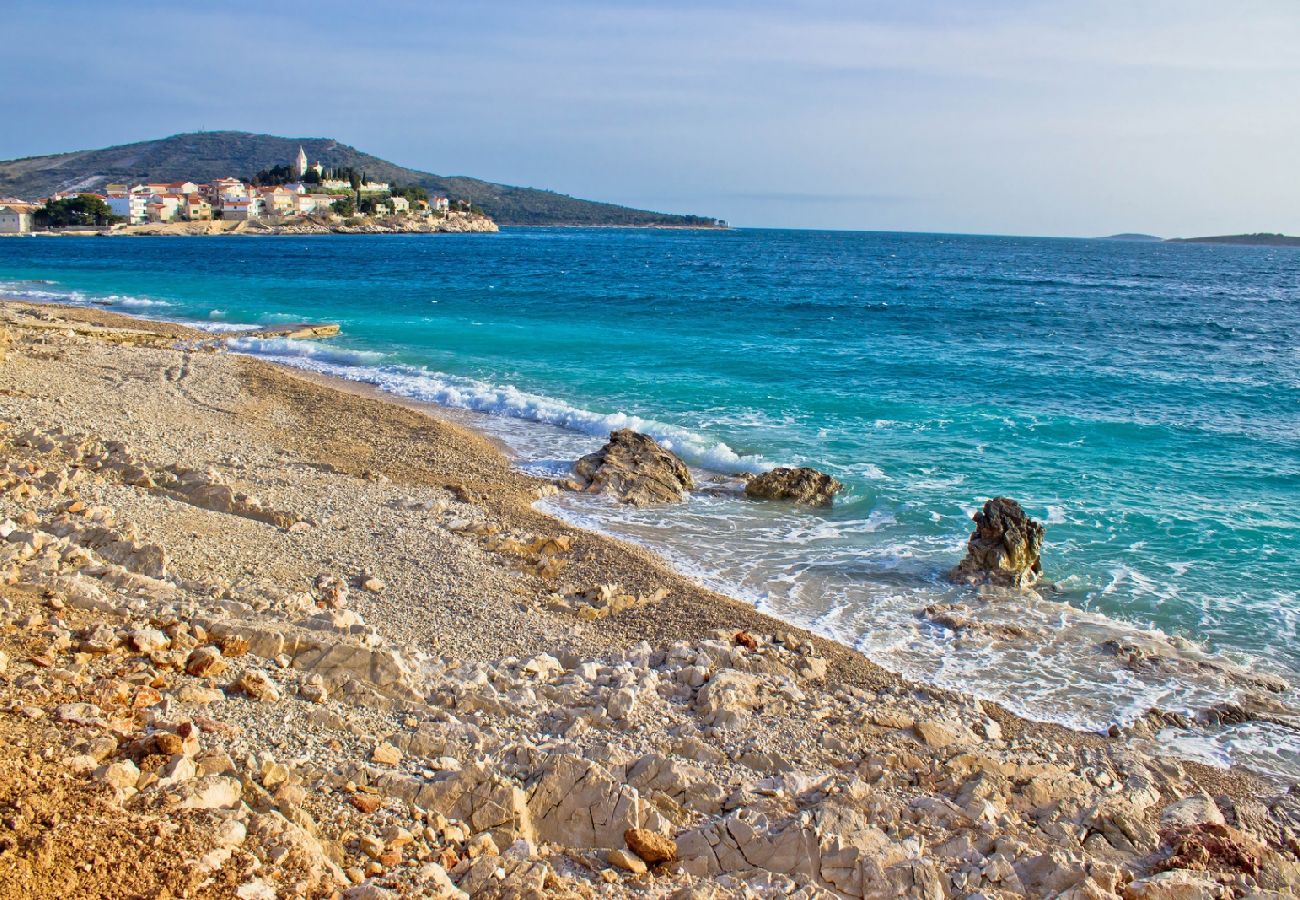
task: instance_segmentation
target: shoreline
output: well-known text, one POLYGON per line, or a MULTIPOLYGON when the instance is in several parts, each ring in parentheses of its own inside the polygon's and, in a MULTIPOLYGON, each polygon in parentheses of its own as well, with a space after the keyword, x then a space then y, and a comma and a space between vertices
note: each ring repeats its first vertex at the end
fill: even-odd
MULTIPOLYGON (((244 597, 267 575, 282 587, 326 601, 318 570, 357 574, 351 596, 375 643, 407 660, 397 681, 377 682, 374 667, 331 686, 331 716, 361 716, 346 701, 351 690, 393 721, 355 721, 351 745, 403 741, 411 758, 459 757, 457 775, 429 778, 417 765, 405 774, 428 786, 478 779, 453 798, 437 789, 421 808, 472 821, 478 810, 460 799, 487 785, 514 785, 527 809, 482 829, 500 844, 529 841, 504 867, 512 878, 543 864, 558 882, 639 880, 640 890, 733 878, 782 893, 793 884, 857 897, 908 893, 922 881, 953 891, 996 890, 995 841, 1007 839, 1006 864, 1030 897, 1090 883, 1101 897, 1158 875, 1167 852, 1156 823, 1170 804, 1203 792, 1229 809, 1275 790, 1251 773, 1159 759, 1121 741, 1020 718, 994 705, 893 676, 848 647, 799 629, 698 585, 643 548, 570 525, 534 507, 552 486, 515 468, 497 444, 432 405, 387 395, 377 388, 228 353, 177 349, 177 338, 211 342, 212 335, 175 324, 91 308, 5 300, 0 306, 15 342, 1 368, 10 438, 36 430, 13 454, 73 461, 69 473, 97 471, 76 462, 73 432, 127 443, 137 466, 211 471, 257 500, 236 500, 237 515, 185 499, 181 488, 142 489, 128 481, 67 478, 141 524, 136 544, 155 542, 170 556, 168 603, 218 628, 197 584, 218 579, 214 597, 242 622, 269 614, 244 597), (610 835, 558 815, 538 794, 561 801, 594 779, 619 798, 620 822, 676 835, 680 860, 645 876, 612 861, 610 835), (646 781, 633 762, 675 740, 674 770, 646 781), (417 745, 413 736, 438 723, 477 734, 468 750, 448 740, 417 745), (937 848, 969 832, 974 849, 926 854, 902 849, 911 834, 937 848), (582 593, 616 581, 628 607, 602 610, 582 593), (829 822, 857 816, 848 845, 862 850, 829 850, 829 822), (519 675, 522 661, 550 654, 556 671, 519 675), (700 801, 707 782, 736 798, 700 801), (265 518, 273 510, 295 511, 272 529, 265 518), (562 861, 586 853, 586 874, 562 861), (674 656, 708 659, 699 673, 674 656), (730 830, 758 815, 743 841, 730 830), (589 774, 565 782, 564 765, 589 774), (869 806, 881 829, 859 820, 869 806)), ((1291 884, 1295 850, 1261 825, 1252 840, 1267 842, 1270 885, 1291 884)), ((287 690, 318 668, 323 649, 291 653, 275 675, 287 690)), ((380 770, 348 768, 352 781, 390 792, 400 787, 380 762, 380 770)), ((357 850, 319 814, 313 818, 320 842, 336 841, 345 864, 357 850)), ((444 867, 467 893, 474 858, 457 850, 444 867)), ((339 766, 321 749, 301 783, 326 783, 339 766)), ((57 527, 57 507, 44 500, 26 527, 57 527)), ((63 597, 70 585, 48 573, 30 583, 63 597)), ((1236 879, 1216 864, 1185 877, 1236 879)), ((390 865, 370 875, 362 877, 405 883, 390 865)), ((216 700, 208 712, 223 705, 249 716, 247 701, 216 700)), ((274 627, 302 642, 299 624, 274 627)), ((99 614, 66 594, 77 614, 99 614)), ((18 574, 20 601, 32 575, 18 574)))
MULTIPOLYGON (((374 384, 302 368, 287 363, 231 351, 247 363, 268 367, 288 378, 383 405, 399 407, 468 433, 476 440, 484 442, 506 460, 512 473, 528 482, 539 494, 528 503, 532 514, 564 528, 589 535, 634 555, 648 558, 654 568, 669 573, 672 578, 713 601, 723 601, 727 606, 748 612, 768 626, 797 630, 805 637, 835 649, 859 663, 863 673, 851 682, 877 686, 884 681, 907 687, 968 698, 997 709, 1002 725, 1017 723, 1030 730, 1045 729, 1056 740, 1078 739, 1078 746, 1101 746, 1115 739, 1101 732, 1075 728, 1048 720, 1033 719, 1006 708, 995 701, 916 680, 884 668, 844 642, 817 633, 756 609, 752 603, 703 584, 700 578, 682 569, 652 548, 593 527, 573 523, 536 506, 550 495, 551 480, 523 472, 518 465, 521 459, 504 439, 491 433, 480 420, 490 418, 490 413, 448 406, 391 393, 374 384)), ((212 333, 166 319, 152 318, 148 314, 12 298, 0 295, 0 307, 12 304, 91 312, 95 318, 111 323, 115 319, 163 327, 170 336, 185 337, 219 344, 229 337, 240 337, 241 333, 212 333)), ((1181 757, 1185 763, 1214 772, 1234 772, 1253 778, 1267 778, 1271 776, 1238 767, 1220 767, 1181 757)))

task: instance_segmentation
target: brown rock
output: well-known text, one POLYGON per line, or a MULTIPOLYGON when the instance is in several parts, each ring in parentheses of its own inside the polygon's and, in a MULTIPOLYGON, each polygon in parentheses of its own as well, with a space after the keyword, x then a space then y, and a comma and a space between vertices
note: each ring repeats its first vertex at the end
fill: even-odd
POLYGON ((216 643, 223 655, 228 658, 233 658, 242 656, 248 653, 250 644, 246 638, 233 634, 229 634, 217 639, 216 643))
POLYGON ((654 864, 670 861, 676 857, 677 851, 677 845, 675 841, 662 834, 643 828, 629 828, 624 833, 624 839, 630 849, 639 857, 647 863, 654 864))
POLYGON ((236 689, 252 699, 264 702, 274 702, 281 699, 281 691, 266 674, 258 670, 249 670, 242 675, 234 685, 236 689))
POLYGON ((804 505, 827 508, 833 504, 834 495, 842 491, 843 486, 836 478, 808 467, 790 468, 779 467, 750 479, 745 488, 746 495, 755 499, 788 501, 804 505))
POLYGON ((599 450, 578 460, 573 469, 580 489, 595 493, 610 493, 622 502, 637 506, 681 501, 694 486, 689 470, 681 460, 650 437, 628 429, 622 429, 611 433, 609 442, 599 450))
POLYGON ((371 814, 378 810, 382 805, 382 798, 371 794, 359 794, 352 794, 348 799, 352 806, 364 814, 371 814))
POLYGON ((371 757, 372 761, 383 765, 394 766, 401 762, 402 754, 398 748, 389 743, 385 742, 377 746, 373 752, 371 757))
POLYGON ((197 648, 190 653, 186 661, 185 668, 187 674, 196 677, 216 677, 223 673, 228 665, 219 648, 210 645, 197 648))
POLYGON ((982 510, 973 516, 976 527, 968 542, 967 555, 949 575, 953 580, 975 584, 984 583, 1013 587, 1027 587, 1033 585, 1042 573, 1040 557, 1045 530, 1040 523, 1029 518, 1017 502, 1006 497, 997 497, 986 502, 982 510))

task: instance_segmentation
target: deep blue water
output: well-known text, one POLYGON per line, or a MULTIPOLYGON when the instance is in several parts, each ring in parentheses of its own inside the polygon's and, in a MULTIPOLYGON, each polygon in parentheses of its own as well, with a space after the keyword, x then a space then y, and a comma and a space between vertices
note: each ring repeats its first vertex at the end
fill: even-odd
MULTIPOLYGON (((1300 597, 1300 250, 938 235, 740 230, 727 232, 519 229, 495 235, 161 239, 12 239, 0 241, 0 281, 10 292, 108 303, 129 312, 230 325, 304 319, 339 321, 344 335, 328 342, 236 346, 445 404, 495 413, 489 424, 538 469, 556 469, 626 421, 663 438, 694 464, 722 473, 787 463, 816 465, 839 475, 850 491, 828 515, 753 504, 729 494, 696 496, 685 508, 632 512, 570 497, 551 503, 559 513, 654 546, 709 582, 863 649, 887 667, 991 696, 1026 714, 1095 729, 1155 705, 1193 710, 1241 689, 1232 678, 1194 676, 1195 663, 1136 672, 1113 663, 1099 646, 1116 635, 1150 642, 1162 654, 1214 657, 1288 675, 1300 669, 1296 612, 1300 597), (940 575, 960 557, 972 510, 995 493, 1014 496, 1048 525, 1045 568, 1059 589, 1033 601, 986 598, 946 587, 940 575), (952 633, 919 613, 935 602, 965 604, 977 621, 1025 623, 1042 631, 1037 639, 1006 641, 984 632, 952 633)), ((1215 752, 1232 753, 1238 735, 1220 740, 1215 752)))

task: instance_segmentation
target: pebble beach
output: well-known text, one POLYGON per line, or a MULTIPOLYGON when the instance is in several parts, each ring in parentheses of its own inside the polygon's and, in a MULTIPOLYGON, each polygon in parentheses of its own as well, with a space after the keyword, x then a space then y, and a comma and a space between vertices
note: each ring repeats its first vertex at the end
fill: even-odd
POLYGON ((906 682, 850 650, 698 586, 643 549, 560 522, 535 508, 557 485, 519 471, 495 443, 422 407, 224 351, 207 333, 100 311, 10 301, 3 306, 0 654, 0 897, 735 897, 1263 897, 1289 895, 1298 884, 1296 800, 1284 784, 1171 758, 1132 734, 1096 735, 1024 720, 970 696, 906 682))

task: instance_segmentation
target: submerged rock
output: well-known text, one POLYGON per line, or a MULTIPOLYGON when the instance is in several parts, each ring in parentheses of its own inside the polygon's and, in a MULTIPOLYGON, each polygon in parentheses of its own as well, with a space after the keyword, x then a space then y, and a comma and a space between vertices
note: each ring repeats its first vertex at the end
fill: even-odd
POLYGON ((627 429, 622 429, 611 433, 609 442, 599 450, 578 460, 573 469, 576 479, 570 486, 593 493, 610 493, 622 502, 638 506, 681 501, 694 486, 689 470, 679 458, 661 446, 652 437, 627 429))
POLYGON ((1033 585, 1042 573, 1040 556, 1044 534, 1043 526, 1028 516, 1017 502, 1005 497, 996 497, 986 502, 982 510, 973 516, 976 527, 968 542, 967 555, 950 573, 952 580, 975 584, 985 583, 1013 587, 1027 587, 1033 585))
POLYGON ((834 496, 843 489, 843 485, 834 477, 808 467, 790 468, 781 467, 759 475, 749 480, 745 489, 746 496, 757 499, 789 501, 809 506, 828 507, 832 505, 834 496))

